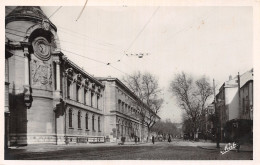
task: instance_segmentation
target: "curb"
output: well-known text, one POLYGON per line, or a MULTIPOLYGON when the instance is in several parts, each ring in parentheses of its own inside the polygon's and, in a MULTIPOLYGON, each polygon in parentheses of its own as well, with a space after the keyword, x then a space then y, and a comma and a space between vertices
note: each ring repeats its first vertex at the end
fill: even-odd
POLYGON ((218 148, 210 148, 199 146, 196 147, 207 150, 220 150, 221 148, 222 147, 218 148))
MULTIPOLYGON (((220 150, 224 148, 219 147, 221 148, 209 148, 200 146, 196 146, 199 148, 209 150, 220 150)), ((253 152, 253 150, 239 150, 239 152, 253 152)), ((236 150, 229 150, 232 151, 236 152, 236 150)))

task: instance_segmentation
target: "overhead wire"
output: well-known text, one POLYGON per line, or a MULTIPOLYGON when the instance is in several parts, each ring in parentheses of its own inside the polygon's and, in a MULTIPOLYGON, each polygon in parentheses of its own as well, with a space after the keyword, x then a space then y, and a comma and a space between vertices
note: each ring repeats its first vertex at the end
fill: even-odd
MULTIPOLYGON (((69 53, 80 56, 81 57, 94 61, 100 63, 111 66, 111 67, 121 72, 121 73, 128 74, 113 66, 112 65, 112 62, 104 63, 106 62, 101 61, 91 58, 84 56, 74 52, 63 49, 60 50, 62 50, 69 53)), ((131 43, 127 49, 131 48, 131 47, 141 34, 149 23, 154 15, 155 15, 159 8, 159 6, 153 13, 149 20, 148 20, 144 26, 131 43)), ((113 44, 106 42, 103 43, 97 40, 93 40, 97 43, 104 46, 114 46, 113 44)), ((63 6, 61 6, 53 12, 49 17, 50 18, 56 14, 61 8, 63 6)), ((69 30, 60 26, 59 27, 59 28, 64 29, 73 33, 75 33, 81 36, 82 36, 82 34, 74 31, 69 30)), ((26 37, 20 35, 8 32, 5 32, 16 36, 22 37, 26 37)), ((67 41, 64 41, 60 40, 60 41, 69 43, 73 44, 78 45, 78 44, 67 41)), ((26 33, 18 30, 10 29, 8 30, 13 30, 19 32, 24 33, 26 33)), ((120 62, 121 62, 121 59, 118 60, 114 62, 113 63, 120 62)), ((83 34, 83 36, 87 37, 88 40, 90 37, 83 34)), ((91 48, 96 48, 94 47, 93 47, 91 48)), ((107 49, 106 51, 108 51, 107 49)), ((124 64, 126 64, 125 62, 124 64)))
POLYGON ((96 62, 104 64, 108 64, 102 61, 97 60, 86 56, 84 56, 80 54, 70 51, 60 48, 62 50, 69 53, 82 57, 96 62))
MULTIPOLYGON (((79 33, 65 28, 60 26, 58 26, 59 28, 64 29, 73 33, 75 33, 81 36, 82 38, 82 36, 87 37, 88 40, 91 40, 101 45, 109 47, 107 46, 116 46, 112 44, 107 42, 102 43, 102 41, 99 41, 95 39, 90 39, 90 37, 85 35, 86 34, 79 33)), ((53 12, 48 18, 50 18, 56 14, 62 7, 61 5, 60 7, 53 12)), ((12 10, 13 10, 13 9, 6 7, 7 9, 12 10)))
MULTIPOLYGON (((96 43, 98 47, 99 46, 102 48, 98 48, 94 46, 89 45, 91 44, 86 45, 85 43, 84 46, 85 46, 100 50, 103 49, 101 50, 108 51, 112 51, 116 53, 121 53, 124 51, 121 49, 115 48, 112 46, 100 43, 101 42, 94 41, 94 43, 88 38, 86 38, 82 35, 78 35, 83 39, 86 39, 90 41, 91 41, 92 45, 93 44, 96 43)), ((75 43, 74 43, 70 41, 60 40, 61 41, 68 43, 69 43, 77 45, 79 44, 75 43)), ((72 34, 70 34, 66 31, 59 31, 70 35, 72 34)), ((81 44, 80 45, 82 45, 84 44, 81 44)))
POLYGON ((152 15, 143 27, 139 32, 132 42, 130 44, 126 50, 127 51, 128 51, 139 37, 145 29, 152 19, 157 12, 159 10, 160 6, 158 6, 155 11, 154 11, 152 15))
MULTIPOLYGON (((155 10, 151 16, 140 31, 139 32, 127 48, 126 51, 127 52, 133 45, 145 29, 150 22, 157 12, 159 10, 160 6, 158 6, 155 10)), ((119 60, 123 60, 122 59, 125 55, 124 53, 119 60)))
MULTIPOLYGON (((86 58, 90 60, 98 62, 104 64, 108 64, 106 63, 95 59, 85 56, 81 55, 71 51, 66 50, 61 48, 61 50, 62 50, 69 53, 80 56, 84 58, 86 58)), ((6 33, 17 36, 21 37, 25 37, 26 36, 19 35, 14 33, 8 32, 6 32, 6 33)))
POLYGON ((59 11, 62 7, 61 5, 60 7, 53 12, 48 18, 49 19, 59 11))
MULTIPOLYGON (((71 42, 70 41, 60 40, 59 38, 59 41, 66 42, 71 44, 81 46, 79 45, 90 47, 97 50, 102 51, 102 50, 105 51, 110 51, 106 49, 102 49, 100 48, 94 47, 87 45, 80 44, 71 42)), ((8 28, 5 29, 13 31, 26 34, 26 32, 14 29, 8 28)), ((7 33, 21 37, 26 37, 18 34, 17 34, 9 32, 7 32, 7 33)))
MULTIPOLYGON (((95 47, 88 45, 84 44, 76 43, 69 41, 59 39, 59 41, 65 42, 68 43, 79 46, 79 45, 84 46, 90 47, 95 49, 99 50, 102 48, 95 47)), ((6 29, 14 31, 21 33, 26 33, 26 32, 15 29, 7 28, 6 29)), ((117 51, 110 49, 112 50, 108 49, 103 49, 101 50, 108 51, 113 51, 117 52, 117 51)))
POLYGON ((102 45, 105 46, 110 46, 117 47, 117 48, 119 47, 115 45, 108 42, 95 39, 92 38, 88 36, 88 35, 73 31, 74 30, 70 30, 66 28, 62 27, 58 25, 56 26, 59 27, 59 31, 62 31, 64 33, 68 33, 66 34, 70 33, 77 34, 79 37, 84 38, 88 40, 90 40, 97 43, 102 45))
MULTIPOLYGON (((110 64, 112 63, 108 63, 98 60, 88 57, 82 55, 74 52, 70 51, 60 48, 62 50, 69 53, 79 56, 83 58, 84 58, 94 61, 98 63, 100 63, 104 65, 109 66, 114 69, 118 71, 127 75, 128 75, 128 74, 115 67, 110 64)), ((7 33, 21 37, 25 37, 23 36, 12 33, 8 32, 5 33, 7 33)))
MULTIPOLYGON (((133 41, 132 41, 127 49, 127 50, 130 49, 135 42, 145 29, 152 19, 157 12, 159 10, 160 6, 156 8, 156 9, 146 23, 143 27, 139 32, 133 41)), ((57 27, 59 27, 61 32, 68 33, 65 31, 68 31, 72 33, 80 35, 80 37, 86 37, 86 39, 90 40, 90 37, 85 35, 86 34, 84 34, 77 32, 71 30, 57 25, 57 27), (65 30, 62 30, 63 29, 65 30)), ((95 42, 99 44, 107 47, 111 46, 115 47, 115 45, 107 42, 101 42, 97 40, 94 39, 94 43, 95 42)), ((122 53, 122 57, 119 59, 113 62, 107 63, 107 65, 112 65, 110 64, 121 62, 122 58, 125 55, 122 49, 121 49, 119 53, 122 53)), ((72 42, 66 41, 62 41, 64 42, 70 43, 72 42)), ((112 51, 118 52, 116 50, 112 49, 112 51)), ((90 46, 88 45, 88 47, 92 47, 90 46)), ((130 66, 128 65, 126 64, 126 66, 130 66)), ((61 41, 63 40, 59 40, 61 41)), ((93 46, 92 48, 94 48, 93 46)))
POLYGON ((106 49, 102 48, 104 49, 100 48, 86 44, 75 43, 70 41, 63 40, 59 39, 60 41, 66 43, 78 46, 83 46, 85 47, 83 48, 88 47, 98 50, 108 51, 112 51, 117 53, 121 53, 121 52, 111 49, 106 49))
POLYGON ((85 8, 88 1, 89 0, 86 0, 82 10, 81 11, 79 15, 76 20, 77 21, 78 21, 82 14, 85 8))

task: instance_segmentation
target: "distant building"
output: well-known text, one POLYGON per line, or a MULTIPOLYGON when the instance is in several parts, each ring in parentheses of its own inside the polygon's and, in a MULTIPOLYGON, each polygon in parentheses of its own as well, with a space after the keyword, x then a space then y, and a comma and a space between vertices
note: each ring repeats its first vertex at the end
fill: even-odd
MULTIPOLYGON (((105 90, 104 94, 106 102, 105 103, 104 118, 105 132, 105 136, 111 140, 109 141, 120 141, 120 137, 126 137, 126 141, 134 141, 134 138, 137 137, 142 141, 146 141, 148 136, 148 129, 143 120, 141 113, 144 113, 141 111, 151 111, 136 95, 119 80, 116 78, 107 77, 105 78, 98 78, 105 86, 105 90)), ((160 116, 155 115, 158 120, 160 116)))

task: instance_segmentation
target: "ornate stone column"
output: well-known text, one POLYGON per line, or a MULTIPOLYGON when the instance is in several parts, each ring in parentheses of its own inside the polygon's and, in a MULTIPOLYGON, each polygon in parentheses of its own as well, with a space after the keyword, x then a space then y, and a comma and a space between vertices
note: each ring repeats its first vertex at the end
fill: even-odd
POLYGON ((55 61, 56 65, 56 90, 59 91, 60 91, 60 85, 61 87, 60 80, 60 61, 58 60, 55 61))
POLYGON ((25 72, 24 78, 25 76, 25 85, 29 85, 29 56, 28 47, 24 47, 24 61, 25 71, 24 74, 25 72))
POLYGON ((56 115, 56 145, 65 144, 65 112, 66 114, 65 110, 66 108, 62 99, 61 92, 60 93, 61 89, 60 67, 60 63, 61 63, 59 59, 55 59, 54 62, 56 67, 54 68, 56 69, 55 72, 56 72, 55 79, 56 87, 54 93, 54 107, 56 115))
POLYGON ((30 75, 29 68, 29 60, 30 56, 29 54, 28 47, 24 47, 24 74, 24 101, 27 108, 30 108, 31 106, 31 97, 30 82, 30 78, 29 73, 30 75))

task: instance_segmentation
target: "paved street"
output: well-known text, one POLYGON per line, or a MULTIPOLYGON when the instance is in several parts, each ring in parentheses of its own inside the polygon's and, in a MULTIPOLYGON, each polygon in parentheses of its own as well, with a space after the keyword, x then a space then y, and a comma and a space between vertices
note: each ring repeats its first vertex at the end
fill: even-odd
POLYGON ((246 151, 242 151, 238 153, 234 151, 230 151, 222 156, 219 150, 213 149, 203 149, 202 147, 210 146, 214 148, 215 143, 193 142, 173 141, 172 143, 162 142, 158 142, 154 145, 150 143, 140 144, 137 145, 133 144, 120 145, 112 144, 90 144, 62 146, 50 145, 36 145, 9 149, 7 153, 5 159, 38 160, 149 160, 153 159, 158 160, 225 160, 249 160, 253 158, 253 152, 246 151))

